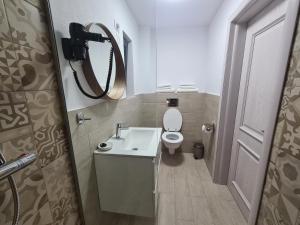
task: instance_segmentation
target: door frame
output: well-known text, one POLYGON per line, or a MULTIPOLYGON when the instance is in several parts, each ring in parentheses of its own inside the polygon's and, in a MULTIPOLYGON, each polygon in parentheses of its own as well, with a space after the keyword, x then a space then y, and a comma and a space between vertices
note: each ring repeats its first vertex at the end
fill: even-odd
MULTIPOLYGON (((214 164, 213 169, 213 182, 221 184, 227 184, 229 172, 231 156, 231 152, 234 132, 237 106, 244 51, 247 27, 247 22, 254 18, 262 9, 275 0, 244 0, 238 9, 233 15, 230 20, 229 34, 227 44, 226 60, 224 67, 224 75, 219 110, 219 121, 216 136, 216 147, 214 164)), ((258 176, 258 184, 254 192, 255 199, 253 201, 253 210, 250 214, 248 224, 254 225, 256 221, 263 189, 273 138, 279 106, 281 100, 282 90, 274 95, 274 100, 278 104, 273 106, 272 113, 270 116, 270 122, 266 130, 273 131, 265 133, 265 143, 263 147, 264 153, 261 157, 261 163, 258 171, 265 171, 258 176)), ((276 89, 281 90, 283 89, 290 52, 294 35, 300 0, 288 0, 288 5, 284 30, 284 34, 282 48, 279 50, 283 60, 277 66, 282 75, 276 85, 276 89)))

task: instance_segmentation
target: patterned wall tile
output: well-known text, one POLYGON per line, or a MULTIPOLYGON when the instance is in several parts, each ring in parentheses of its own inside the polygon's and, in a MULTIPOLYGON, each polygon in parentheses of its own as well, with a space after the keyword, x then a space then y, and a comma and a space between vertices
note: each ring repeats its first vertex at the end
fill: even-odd
POLYGON ((24 221, 24 225, 51 225, 53 221, 49 202, 48 202, 42 206, 34 215, 30 216, 24 221))
POLYGON ((26 98, 27 98, 30 117, 33 123, 33 127, 34 131, 47 127, 62 123, 62 113, 60 103, 59 105, 59 100, 58 93, 53 91, 38 91, 34 92, 26 92, 26 98))
POLYGON ((4 191, 1 191, 0 194, 0 224, 7 224, 12 221, 13 215, 13 209, 11 205, 10 207, 10 201, 12 201, 11 194, 12 193, 8 190, 4 191))
POLYGON ((278 119, 277 122, 275 130, 275 135, 273 143, 273 146, 280 147, 280 144, 281 146, 283 140, 281 139, 283 130, 286 130, 287 124, 287 122, 284 116, 282 114, 282 119, 278 119))
POLYGON ((70 163, 65 163, 70 161, 68 157, 65 153, 65 155, 54 161, 46 167, 42 169, 45 179, 47 191, 52 211, 53 218, 55 222, 59 221, 64 224, 69 220, 71 215, 73 219, 74 215, 71 214, 77 213, 78 209, 76 202, 76 197, 74 194, 74 185, 73 176, 70 163))
POLYGON ((18 45, 16 51, 18 60, 17 64, 20 74, 22 78, 22 82, 25 90, 52 90, 57 88, 55 69, 54 64, 51 53, 47 52, 44 53, 32 48, 25 47, 18 45))
MULTIPOLYGON (((293 51, 295 52, 300 51, 300 42, 299 41, 295 41, 294 44, 293 51)), ((295 32, 297 32, 296 35, 295 40, 299 40, 300 38, 300 23, 298 23, 297 31, 295 32)))
POLYGON ((53 225, 82 225, 80 218, 78 213, 70 212, 72 213, 70 213, 61 220, 54 222, 53 225))
POLYGON ((299 212, 297 221, 295 225, 300 225, 300 212, 299 212))
POLYGON ((35 140, 37 144, 37 150, 39 157, 41 167, 45 167, 46 166, 50 163, 64 154, 68 150, 67 143, 65 135, 65 129, 63 125, 54 125, 56 126, 44 127, 46 128, 41 128, 34 133, 35 140))
POLYGON ((297 52, 294 52, 291 58, 290 69, 289 67, 290 75, 290 80, 292 80, 292 85, 295 86, 300 86, 300 64, 299 60, 300 56, 300 51, 295 51, 297 52))
POLYGON ((8 23, 6 14, 3 2, 3 0, 0 0, 0 39, 6 41, 11 41, 11 36, 8 23))
MULTIPOLYGON (((264 197, 269 203, 269 209, 267 209, 265 213, 271 213, 274 215, 278 215, 274 218, 275 224, 282 224, 279 222, 284 222, 284 224, 295 224, 297 217, 298 213, 297 204, 299 204, 293 195, 294 193, 289 187, 289 186, 284 184, 284 179, 282 179, 282 175, 280 173, 277 169, 275 166, 274 171, 274 177, 271 179, 268 190, 266 190, 264 197)), ((267 189, 267 184, 265 189, 267 189)))
MULTIPOLYGON (((63 117, 58 96, 53 62, 43 4, 42 0, 0 0, 0 149, 7 159, 12 159, 24 152, 34 152, 38 149, 38 160, 30 166, 14 175, 20 195, 21 209, 21 215, 19 224, 26 225, 70 225, 81 224, 78 212, 74 184, 70 180, 72 176, 72 172, 69 167, 67 174, 65 169, 60 170, 54 176, 62 175, 56 190, 52 190, 53 186, 46 188, 45 181, 40 166, 45 168, 58 158, 60 165, 70 165, 70 159, 66 157, 67 143, 62 124, 63 117), (52 201, 48 201, 48 190, 52 201)), ((10 225, 13 215, 12 196, 7 181, 0 181, 0 225, 10 225)), ((57 170, 58 164, 54 164, 50 169, 54 174, 57 170)))
POLYGON ((0 133, 2 133, 2 135, 6 135, 2 132, 20 127, 22 127, 30 124, 29 113, 28 108, 26 102, 25 94, 22 92, 0 92, 0 133))
POLYGON ((43 4, 41 0, 23 0, 25 1, 37 8, 41 10, 43 10, 43 4))
POLYGON ((278 179, 280 183, 280 190, 282 194, 286 196, 289 200, 289 202, 297 208, 298 207, 299 209, 300 203, 300 172, 299 174, 300 169, 300 165, 299 160, 295 158, 289 154, 282 154, 282 155, 278 157, 276 162, 275 165, 278 172, 278 179))
POLYGON ((15 91, 22 90, 21 77, 18 70, 17 61, 15 50, 15 45, 9 42, 3 41, 0 44, 0 91, 15 91))
POLYGON ((276 208, 267 200, 269 199, 264 196, 261 203, 261 210, 259 211, 259 215, 258 219, 257 224, 266 225, 282 225, 284 224, 279 222, 282 221, 278 214, 277 215, 276 208))
POLYGON ((267 172, 266 182, 263 193, 265 194, 263 195, 270 197, 272 195, 273 191, 273 186, 272 182, 273 182, 275 175, 276 177, 276 172, 277 172, 275 168, 275 164, 274 163, 270 163, 269 168, 267 172))
MULTIPOLYGON (((35 224, 39 224, 44 225, 48 224, 52 222, 52 217, 48 205, 48 201, 46 192, 46 188, 41 170, 39 170, 23 180, 19 186, 18 184, 18 190, 20 197, 21 206, 20 211, 20 224, 28 224, 29 221, 35 221, 35 224)), ((5 192, 0 192, 0 212, 1 224, 10 224, 12 219, 13 211, 13 201, 10 189, 5 192)))
MULTIPOLYGON (((9 161, 14 159, 25 153, 35 153, 35 146, 34 141, 33 134, 27 134, 27 135, 0 144, 0 150, 4 155, 6 160, 9 161)), ((32 174, 40 168, 39 162, 37 159, 35 162, 24 169, 14 174, 14 178, 17 183, 18 184, 22 184, 21 183, 24 179, 32 174)), ((8 188, 9 188, 7 180, 3 180, 1 181, 0 182, 0 191, 4 191, 8 188)))
POLYGON ((48 52, 50 49, 50 42, 49 40, 46 19, 44 11, 37 8, 31 4, 23 0, 4 0, 4 4, 7 12, 7 16, 9 23, 13 41, 18 44, 25 46, 31 47, 39 50, 43 52, 48 52))
POLYGON ((279 140, 279 146, 282 151, 291 155, 299 160, 300 160, 300 89, 297 88, 299 87, 293 87, 290 92, 288 96, 289 99, 287 105, 286 109, 284 109, 284 124, 282 128, 282 134, 280 137, 276 136, 276 140, 275 142, 279 140))

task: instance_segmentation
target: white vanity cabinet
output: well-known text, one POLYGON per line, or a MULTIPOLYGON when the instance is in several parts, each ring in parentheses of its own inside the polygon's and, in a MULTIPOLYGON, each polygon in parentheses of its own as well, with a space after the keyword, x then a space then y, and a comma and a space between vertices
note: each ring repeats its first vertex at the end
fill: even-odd
POLYGON ((102 212, 103 211, 146 217, 155 217, 157 208, 158 190, 158 181, 159 167, 161 158, 160 137, 159 135, 157 144, 151 147, 156 147, 155 151, 150 155, 144 154, 137 154, 133 155, 127 154, 112 154, 95 151, 94 156, 97 179, 100 204, 102 212))

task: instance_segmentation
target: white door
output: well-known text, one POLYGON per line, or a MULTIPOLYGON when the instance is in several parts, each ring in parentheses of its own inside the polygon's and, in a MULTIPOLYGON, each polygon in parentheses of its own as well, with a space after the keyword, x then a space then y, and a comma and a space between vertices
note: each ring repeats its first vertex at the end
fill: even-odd
POLYGON ((282 90, 275 90, 275 84, 281 76, 274 65, 279 62, 281 57, 278 50, 283 36, 283 29, 285 21, 285 15, 287 7, 287 1, 274 1, 248 23, 247 29, 244 55, 241 78, 239 96, 234 135, 228 184, 229 188, 246 219, 248 219, 252 209, 253 197, 258 180, 257 181, 258 174, 267 172, 265 171, 259 171, 260 159, 264 151, 269 151, 269 149, 264 149, 264 135, 268 126, 270 110, 272 105, 277 104, 273 100, 274 93, 282 90))

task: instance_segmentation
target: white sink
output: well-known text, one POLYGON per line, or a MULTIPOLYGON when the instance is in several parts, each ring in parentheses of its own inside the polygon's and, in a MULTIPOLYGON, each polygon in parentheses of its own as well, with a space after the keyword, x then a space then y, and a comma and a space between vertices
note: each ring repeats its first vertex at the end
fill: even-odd
POLYGON ((127 130, 121 130, 121 138, 112 137, 106 142, 111 142, 113 147, 108 151, 94 151, 94 161, 95 165, 100 203, 100 207, 102 211, 111 212, 120 214, 133 215, 141 217, 150 217, 155 218, 157 213, 158 195, 158 178, 161 156, 161 147, 160 143, 162 128, 153 128, 131 127, 127 130))
POLYGON ((153 128, 135 127, 131 127, 126 130, 121 130, 121 135, 118 139, 114 136, 110 138, 107 142, 111 142, 113 146, 111 150, 107 151, 95 151, 95 154, 123 155, 139 156, 154 157, 156 156, 161 137, 162 128, 153 128))

